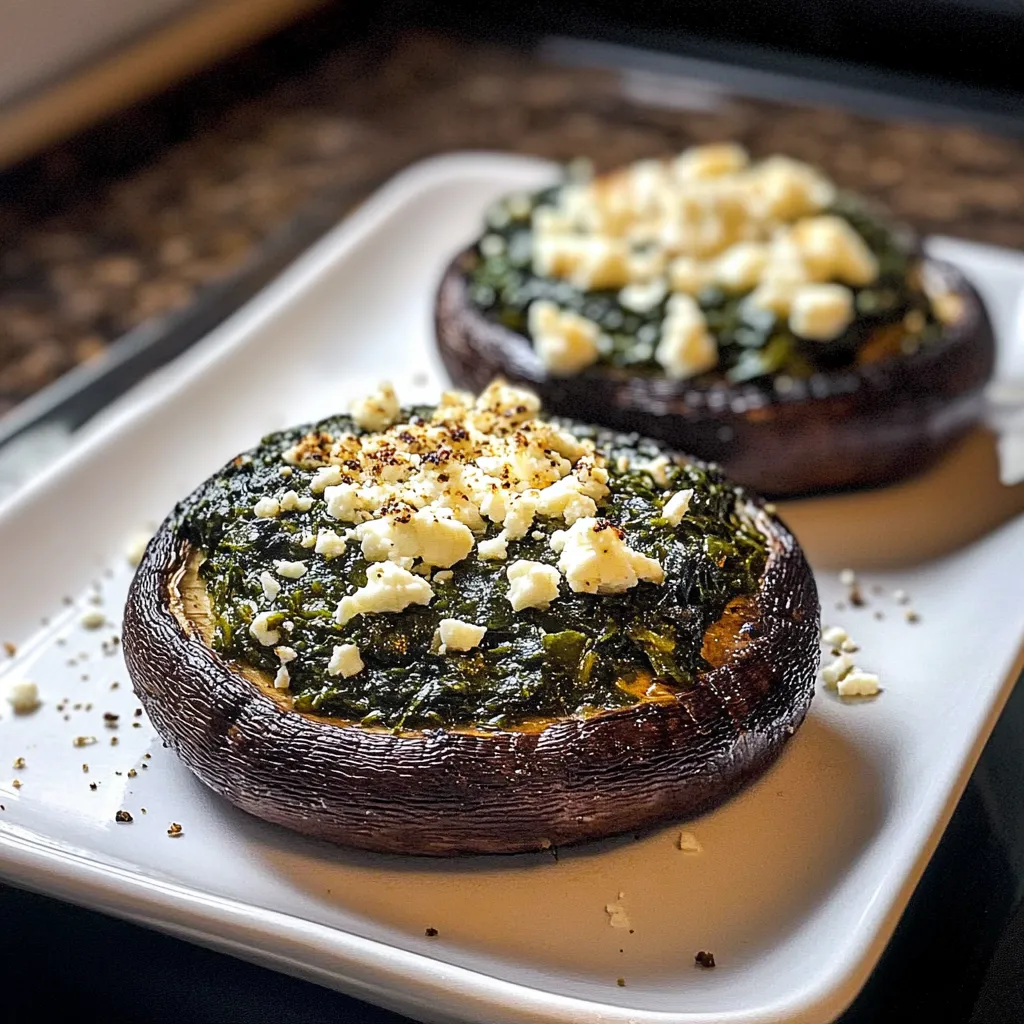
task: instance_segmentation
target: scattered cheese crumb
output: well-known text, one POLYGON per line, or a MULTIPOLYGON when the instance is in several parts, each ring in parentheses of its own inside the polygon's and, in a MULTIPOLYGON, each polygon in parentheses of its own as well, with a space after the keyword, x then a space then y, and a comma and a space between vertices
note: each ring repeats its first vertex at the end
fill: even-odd
POLYGON ((278 516, 281 510, 279 502, 274 498, 265 496, 259 499, 253 507, 253 511, 256 516, 260 518, 272 518, 278 516))
POLYGON ((467 651, 479 645, 487 631, 487 627, 477 625, 454 618, 446 618, 441 620, 438 629, 438 635, 440 642, 439 653, 444 654, 447 650, 462 651, 467 651))
POLYGON ((427 581, 393 562, 388 561, 372 565, 367 572, 367 584, 351 595, 341 598, 335 614, 336 620, 341 626, 359 614, 374 614, 386 612, 399 612, 413 604, 427 605, 433 597, 433 590, 427 581))
POLYGON ((396 421, 400 412, 400 405, 395 390, 389 382, 382 382, 374 394, 355 400, 350 407, 350 412, 356 424, 365 430, 377 432, 384 430, 396 421))
POLYGON ((322 529, 315 536, 315 552, 321 555, 327 560, 331 560, 342 555, 346 548, 346 541, 334 531, 322 529))
POLYGON ((101 628, 106 622, 106 617, 103 612, 98 609, 90 609, 83 613, 79 620, 82 627, 86 629, 93 630, 101 628))
POLYGON ((609 918, 609 924, 612 928, 621 929, 631 929, 631 922, 624 904, 624 893, 619 893, 616 901, 606 904, 605 911, 609 918))
POLYGON ((492 539, 480 541, 477 545, 477 552, 480 558, 484 560, 503 560, 507 558, 507 547, 508 541, 504 534, 500 534, 492 539))
POLYGON ((854 319, 855 315, 853 292, 843 285, 830 283, 813 283, 799 286, 795 289, 790 306, 789 325, 795 335, 817 341, 830 341, 840 336, 854 319))
POLYGON ((840 696, 874 696, 881 692, 879 676, 874 674, 854 669, 837 682, 837 689, 840 696))
POLYGON ((680 850, 686 853, 699 853, 704 849, 693 833, 688 831, 681 831, 678 838, 678 846, 680 850))
POLYGON ((572 311, 560 309, 556 304, 548 300, 539 299, 531 302, 528 313, 528 331, 535 349, 543 364, 552 375, 567 376, 575 374, 596 362, 600 353, 598 342, 600 331, 598 324, 572 311))
POLYGON ((276 613, 269 611, 265 611, 258 614, 253 620, 249 627, 249 634, 263 646, 273 646, 279 643, 281 638, 279 630, 270 628, 269 623, 270 617, 276 613))
POLYGON ((27 714, 36 710, 41 704, 37 685, 33 682, 26 680, 21 680, 13 683, 8 687, 7 699, 16 714, 27 714))
POLYGON ((664 570, 658 561, 632 549, 625 543, 623 531, 606 520, 589 518, 577 520, 565 533, 557 567, 565 577, 571 589, 576 592, 607 594, 620 593, 644 581, 660 584, 664 582, 664 570))
POLYGON ((279 507, 281 511, 307 511, 311 508, 314 499, 310 496, 301 496, 294 490, 288 490, 281 497, 279 503, 279 507))
POLYGON ((273 560, 276 573, 283 577, 293 579, 299 579, 304 575, 307 570, 306 562, 302 561, 273 560))
POLYGON ((125 548, 125 556, 130 566, 134 568, 140 564, 152 535, 140 532, 135 534, 130 538, 125 548))
POLYGON ((839 581, 842 585, 847 587, 854 586, 857 581, 856 573, 851 569, 843 569, 839 574, 839 581))
POLYGON ((260 577, 260 582, 262 590, 266 599, 273 602, 281 591, 281 585, 273 575, 267 570, 262 570, 260 577))
POLYGON ((840 680, 845 676, 853 669, 854 665, 853 659, 848 652, 840 655, 822 669, 822 677, 827 686, 834 688, 840 680))
POLYGON ((661 325, 661 336, 655 352, 655 358, 663 367, 667 376, 672 379, 688 379, 714 368, 718 362, 718 350, 716 341, 709 332, 703 313, 695 300, 687 294, 677 293, 668 301, 665 317, 661 325))
POLYGON ((273 680, 273 685, 275 689, 284 690, 290 688, 290 675, 286 665, 281 665, 278 670, 273 680))
POLYGON ((334 646, 327 670, 329 675, 335 676, 340 675, 346 678, 356 675, 363 670, 364 666, 358 646, 354 644, 342 644, 334 646))
POLYGON ((841 626, 826 627, 822 632, 822 640, 831 647, 838 648, 848 639, 848 634, 841 626))
POLYGON ((471 530, 463 523, 446 514, 448 509, 425 508, 411 514, 407 511, 389 515, 360 524, 356 529, 364 559, 375 562, 408 559, 420 560, 427 565, 447 568, 466 557, 473 549, 474 539, 471 530))
POLYGON ((280 662, 284 664, 294 661, 297 657, 297 653, 293 648, 286 646, 279 646, 274 649, 275 655, 279 658, 280 662))
POLYGON ((677 526, 688 510, 690 502, 694 493, 692 489, 687 489, 673 494, 664 505, 662 512, 662 516, 670 525, 677 526))
POLYGON ((559 573, 554 567, 535 561, 519 559, 507 568, 506 572, 510 585, 506 596, 514 611, 532 607, 545 608, 558 596, 560 581, 559 573))

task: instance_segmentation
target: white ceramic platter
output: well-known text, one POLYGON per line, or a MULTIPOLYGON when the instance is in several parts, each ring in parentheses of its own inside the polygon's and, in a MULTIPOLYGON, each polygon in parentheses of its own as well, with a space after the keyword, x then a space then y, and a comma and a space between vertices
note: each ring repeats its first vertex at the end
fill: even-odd
MULTIPOLYGON (((229 458, 269 430, 337 410, 365 386, 390 376, 408 401, 435 396, 442 378, 430 341, 432 293, 446 258, 473 235, 486 202, 506 190, 538 186, 553 175, 549 164, 470 154, 433 160, 400 176, 207 340, 126 400, 0 510, 0 639, 19 644, 0 682, 24 675, 39 683, 44 705, 31 716, 0 710, 0 871, 10 881, 147 924, 321 982, 429 1021, 538 1022, 826 1022, 842 1010, 865 980, 928 860, 1015 677, 1024 625, 1024 517, 1024 494, 997 485, 992 440, 980 432, 929 476, 886 491, 799 503, 785 508, 816 564, 826 620, 842 622, 860 643, 859 662, 883 677, 879 699, 846 704, 821 689, 806 723, 774 769, 725 807, 687 825, 704 849, 695 855, 678 849, 679 825, 561 853, 441 862, 357 854, 309 841, 249 818, 208 793, 162 748, 134 702, 118 649, 102 648, 116 630, 130 573, 123 554, 127 539, 229 458), (868 607, 835 612, 842 590, 833 570, 846 562, 860 569, 868 607), (613 928, 604 907, 621 895, 632 929, 613 928), (81 617, 91 607, 105 611, 111 625, 87 631, 81 617), (906 588, 921 622, 908 624, 894 588, 906 588), (694 967, 698 949, 715 952, 716 970, 694 967), (132 824, 114 823, 119 808, 132 812, 132 824), (115 729, 103 722, 105 711, 121 715, 115 729), (183 825, 183 836, 168 837, 170 822, 183 825)), ((990 300, 1004 341, 1010 336, 1023 274, 1020 257, 946 240, 935 247, 964 266, 990 300)))

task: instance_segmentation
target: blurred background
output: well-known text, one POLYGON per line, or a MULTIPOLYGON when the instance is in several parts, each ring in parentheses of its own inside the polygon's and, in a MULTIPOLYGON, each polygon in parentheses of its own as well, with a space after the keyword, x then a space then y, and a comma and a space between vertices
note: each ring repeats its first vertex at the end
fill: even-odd
MULTIPOLYGON (((918 230, 1024 249, 1024 2, 1013 0, 730 0, 685 3, 535 2, 461 6, 412 0, 0 0, 0 496, 112 400, 205 334, 402 166, 433 153, 471 148, 531 153, 560 161, 588 155, 600 168, 710 140, 736 138, 758 154, 781 151, 823 166, 838 182, 876 197, 918 230)), ((1009 705, 938 853, 877 973, 847 1020, 1024 1021, 1024 974, 1019 907, 1024 871, 1020 749, 1024 696, 1009 705)), ((4 974, 13 980, 53 949, 55 934, 68 943, 52 985, 78 1000, 90 998, 116 982, 102 967, 101 951, 127 942, 146 951, 147 970, 130 980, 134 1020, 398 1020, 346 999, 37 897, 0 890, 0 917, 18 922, 0 941, 4 974)), ((25 1019, 47 1019, 30 1000, 25 1019)))

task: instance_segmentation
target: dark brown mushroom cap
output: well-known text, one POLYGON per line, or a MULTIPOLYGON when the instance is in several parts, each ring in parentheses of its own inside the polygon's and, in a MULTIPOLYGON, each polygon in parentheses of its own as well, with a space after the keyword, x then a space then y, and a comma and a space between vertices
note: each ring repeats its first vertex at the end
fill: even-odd
POLYGON ((690 381, 636 374, 622 368, 597 365, 569 378, 549 375, 528 338, 488 318, 469 300, 463 252, 449 265, 439 288, 435 313, 437 344, 448 373, 457 385, 477 391, 498 375, 536 390, 547 412, 656 438, 673 448, 721 465, 733 479, 764 494, 784 496, 888 483, 926 468, 979 420, 983 405, 983 389, 994 368, 995 348, 991 324, 978 293, 956 267, 936 260, 924 260, 922 270, 937 286, 961 299, 962 312, 937 341, 915 351, 849 369, 818 373, 782 394, 750 384, 697 387, 690 381))
POLYGON ((286 699, 216 653, 181 605, 180 584, 195 554, 169 517, 150 543, 131 586, 125 611, 123 645, 134 689, 160 735, 207 786, 254 815, 316 837, 373 851, 440 856, 531 851, 630 831, 668 819, 678 819, 715 806, 770 765, 804 717, 812 697, 819 656, 819 606, 814 580, 800 547, 782 523, 751 502, 758 526, 767 537, 769 553, 749 631, 722 665, 699 677, 694 689, 670 703, 644 703, 582 719, 562 719, 538 732, 429 731, 399 735, 293 711, 286 699))

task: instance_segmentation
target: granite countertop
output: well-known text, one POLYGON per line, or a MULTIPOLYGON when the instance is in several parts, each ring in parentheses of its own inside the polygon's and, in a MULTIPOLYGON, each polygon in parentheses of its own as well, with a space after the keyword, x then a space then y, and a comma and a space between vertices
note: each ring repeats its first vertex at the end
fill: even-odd
MULTIPOLYGON (((246 90, 187 137, 127 173, 85 177, 59 150, 42 161, 37 187, 0 203, 0 415, 74 366, 97 357, 122 334, 146 320, 194 304, 204 288, 227 277, 259 253, 260 246, 323 195, 342 194, 353 204, 410 161, 435 153, 471 148, 513 151, 564 160, 586 155, 600 168, 710 140, 737 139, 757 154, 783 152, 819 164, 843 185, 867 191, 922 232, 941 232, 1012 247, 1024 247, 1024 141, 986 135, 967 127, 882 122, 843 111, 787 106, 709 92, 693 110, 638 100, 620 72, 550 65, 534 56, 493 46, 465 44, 422 32, 409 32, 386 45, 354 44, 334 47, 299 74, 262 74, 260 88, 246 90)), ((147 130, 127 113, 121 133, 147 130)))

